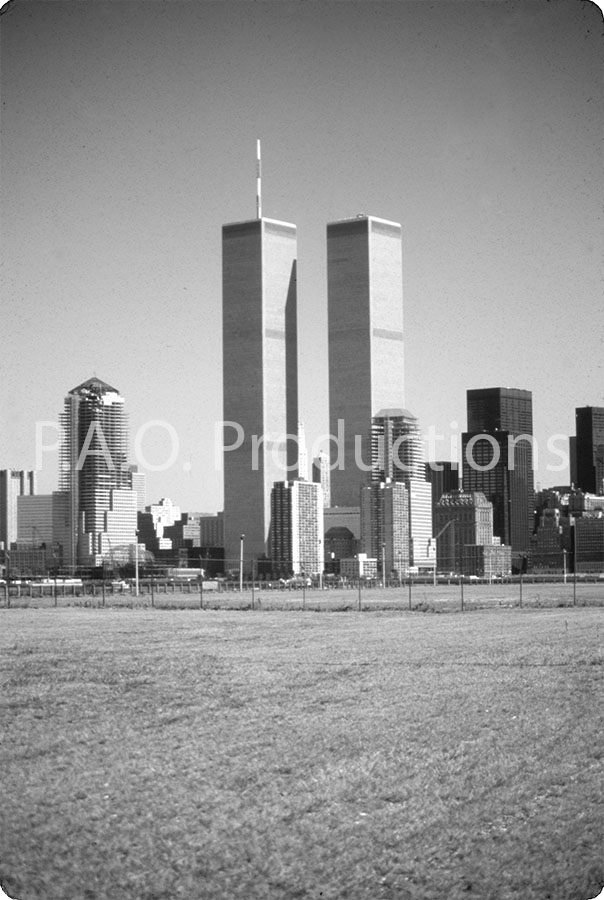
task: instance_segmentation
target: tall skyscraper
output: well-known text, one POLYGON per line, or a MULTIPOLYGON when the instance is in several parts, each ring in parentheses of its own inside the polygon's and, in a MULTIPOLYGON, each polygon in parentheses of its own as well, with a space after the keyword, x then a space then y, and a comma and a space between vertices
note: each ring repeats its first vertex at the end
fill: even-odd
POLYGON ((408 535, 408 560, 410 565, 422 570, 433 568, 435 561, 432 539, 432 518, 431 485, 426 481, 424 447, 418 420, 407 409, 383 409, 371 420, 371 479, 373 483, 393 481, 402 483, 407 487, 408 535))
POLYGON ((0 471, 0 543, 4 549, 9 550, 11 543, 17 541, 18 525, 18 509, 17 498, 24 495, 28 496, 36 494, 36 474, 34 470, 26 470, 6 469, 0 471))
POLYGON ((493 506, 493 534, 500 538, 502 543, 510 545, 516 554, 528 552, 533 523, 534 483, 532 443, 532 395, 530 391, 507 388, 491 388, 467 391, 468 431, 462 435, 463 459, 463 491, 482 491, 493 506))
POLYGON ((224 226, 222 233, 223 269, 223 415, 225 424, 224 447, 224 522, 225 568, 238 568, 241 534, 245 535, 245 558, 264 556, 269 551, 270 497, 273 483, 297 475, 298 386, 297 381, 296 266, 297 243, 295 225, 264 218, 224 226))
POLYGON ((97 566, 102 564, 103 558, 111 555, 117 546, 136 542, 136 493, 130 489, 131 474, 127 461, 128 439, 128 425, 123 398, 116 389, 94 376, 70 391, 65 399, 61 422, 65 434, 60 455, 61 470, 59 482, 60 490, 65 498, 67 509, 63 563, 68 566, 82 565, 97 566))
POLYGON ((406 482, 412 479, 426 480, 423 442, 417 418, 406 409, 384 409, 371 419, 371 460, 372 466, 371 481, 383 481, 390 479, 401 482, 406 482))
POLYGON ((587 407, 575 409, 576 431, 575 451, 576 465, 576 486, 585 492, 597 494, 604 494, 604 407, 587 407))
POLYGON ((363 215, 329 224, 327 230, 328 320, 330 433, 333 437, 343 432, 343 451, 331 473, 331 505, 336 506, 359 506, 360 488, 367 482, 367 473, 362 466, 371 464, 370 432, 372 419, 381 409, 404 406, 402 256, 402 233, 400 224, 363 215))
POLYGON ((321 487, 318 483, 297 480, 276 482, 271 493, 271 511, 272 517, 271 540, 271 559, 274 573, 284 576, 303 573, 309 576, 318 574, 323 571, 322 543, 323 539, 323 504, 321 487))

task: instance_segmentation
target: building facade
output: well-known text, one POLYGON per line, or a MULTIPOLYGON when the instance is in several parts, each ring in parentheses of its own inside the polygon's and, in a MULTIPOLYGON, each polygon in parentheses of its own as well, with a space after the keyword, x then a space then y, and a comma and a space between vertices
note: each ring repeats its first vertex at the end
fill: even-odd
POLYGON ((54 540, 53 527, 53 495, 30 494, 32 495, 20 495, 17 499, 17 509, 18 527, 16 540, 21 543, 28 543, 35 545, 45 544, 50 549, 54 540))
POLYGON ((317 575, 323 571, 323 504, 321 488, 318 483, 298 480, 275 482, 271 494, 271 555, 273 576, 285 577, 291 575, 317 575))
POLYGON ((17 540, 18 528, 18 497, 23 496, 30 496, 36 494, 36 474, 34 470, 0 469, 0 547, 10 550, 11 543, 17 540))
POLYGON ((426 481, 424 458, 425 459, 422 435, 417 418, 407 409, 382 409, 371 419, 371 480, 375 482, 391 480, 405 482, 411 479, 426 481))
POLYGON ((426 480, 431 483, 433 518, 435 522, 436 510, 436 506, 443 494, 459 490, 460 485, 459 470, 458 463, 446 460, 442 461, 430 461, 425 464, 425 470, 426 480))
POLYGON ((503 544, 510 545, 517 558, 528 551, 533 527, 534 489, 533 454, 532 395, 530 391, 506 388, 492 388, 467 391, 468 431, 462 435, 463 461, 462 487, 464 491, 481 491, 493 505, 493 532, 503 544))
POLYGON ((367 481, 367 466, 371 465, 370 431, 372 418, 385 408, 402 408, 404 393, 402 257, 402 233, 400 224, 364 215, 332 223, 327 226, 328 331, 330 433, 332 437, 331 502, 332 506, 356 506, 359 502, 360 489, 367 481), (332 444, 337 437, 337 457, 332 444))
POLYGON ((436 538, 437 570, 446 574, 452 572, 467 574, 477 574, 464 571, 464 553, 467 545, 482 545, 489 546, 493 544, 493 505, 482 492, 457 490, 443 494, 436 506, 434 529, 436 538))
POLYGON ((597 494, 604 494, 604 407, 588 407, 576 408, 575 413, 576 433, 574 449, 576 473, 575 486, 586 492, 597 494))
POLYGON ((410 562, 410 536, 409 493, 406 486, 401 482, 374 482, 361 489, 361 543, 363 551, 368 557, 378 559, 381 578, 401 577, 408 572, 410 562))
POLYGON ((324 451, 320 451, 319 455, 313 459, 312 468, 312 480, 321 485, 323 496, 324 507, 327 508, 331 506, 330 479, 330 462, 329 457, 324 451))
POLYGON ((297 238, 295 225, 264 218, 224 226, 222 233, 223 346, 224 488, 224 526, 225 570, 238 566, 241 535, 245 535, 246 552, 255 558, 266 556, 270 542, 270 496, 274 482, 297 475, 297 427, 298 421, 296 277, 297 238))
MULTIPOLYGON (((68 505, 65 527, 59 525, 59 533, 63 538, 63 564, 69 567, 101 565, 104 557, 113 554, 119 545, 130 545, 136 542, 137 496, 131 489, 131 472, 127 461, 128 439, 128 423, 123 398, 116 389, 97 378, 93 377, 70 391, 65 399, 61 422, 64 432, 64 438, 60 453, 61 466, 59 488, 68 505)), ((58 499, 59 510, 65 511, 62 502, 58 499)))

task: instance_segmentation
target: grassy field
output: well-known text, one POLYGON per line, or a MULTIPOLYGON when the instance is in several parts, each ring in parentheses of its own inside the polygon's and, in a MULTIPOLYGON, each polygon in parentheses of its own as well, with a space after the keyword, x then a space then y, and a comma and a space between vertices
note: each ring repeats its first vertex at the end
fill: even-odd
POLYGON ((0 882, 8 894, 21 900, 199 900, 295 900, 433 900, 475 897, 481 900, 589 900, 604 886, 602 699, 604 695, 604 609, 579 607, 559 609, 492 609, 445 615, 385 611, 313 612, 116 609, 14 609, 1 611, 2 715, 0 882))

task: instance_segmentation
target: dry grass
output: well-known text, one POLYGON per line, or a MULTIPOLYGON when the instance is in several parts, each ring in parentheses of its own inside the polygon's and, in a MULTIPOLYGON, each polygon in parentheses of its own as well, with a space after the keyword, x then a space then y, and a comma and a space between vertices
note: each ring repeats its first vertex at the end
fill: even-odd
POLYGON ((411 900, 478 898, 482 900, 588 900, 603 886, 601 791, 603 773, 601 704, 604 685, 604 614, 601 609, 494 610, 442 616, 402 613, 261 612, 67 609, 2 611, 3 723, 0 882, 18 900, 163 900, 183 898, 411 900))

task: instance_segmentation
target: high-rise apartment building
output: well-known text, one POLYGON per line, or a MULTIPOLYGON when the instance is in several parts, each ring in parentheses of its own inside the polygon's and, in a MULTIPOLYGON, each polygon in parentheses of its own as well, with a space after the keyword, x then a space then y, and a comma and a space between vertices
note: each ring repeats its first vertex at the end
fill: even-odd
POLYGON ((294 574, 316 575, 323 571, 323 504, 320 484, 296 479, 292 481, 275 482, 271 494, 271 513, 272 517, 271 540, 271 558, 273 573, 283 576, 294 574))
POLYGON ((364 552, 370 557, 378 560, 378 568, 383 578, 389 578, 395 571, 400 578, 407 572, 410 564, 409 513, 409 492, 402 482, 388 482, 375 482, 362 488, 361 493, 361 541, 364 552))
POLYGON ((528 551, 533 524, 534 482, 532 442, 532 395, 530 391, 507 388, 491 388, 467 391, 468 431, 462 435, 463 459, 463 475, 462 482, 464 491, 482 491, 493 506, 493 520, 494 534, 516 554, 528 551))
POLYGON ((61 467, 59 484, 64 503, 57 497, 58 532, 64 537, 63 564, 69 566, 83 565, 97 566, 113 554, 118 546, 136 542, 136 493, 130 489, 131 475, 127 461, 128 439, 128 425, 123 398, 116 389, 94 376, 70 391, 65 399, 61 419, 64 435, 60 456, 61 467), (65 510, 59 516, 59 505, 65 510))
POLYGON ((264 218, 224 226, 222 233, 223 272, 223 413, 225 424, 224 447, 224 523, 225 569, 238 566, 241 534, 245 535, 246 557, 261 557, 268 553, 270 534, 270 496, 273 483, 297 475, 297 448, 295 439, 298 425, 296 275, 297 238, 295 225, 264 218), (295 436, 289 442, 285 435, 295 436))
POLYGON ((576 475, 576 486, 586 492, 596 494, 604 494, 604 407, 587 407, 575 409, 576 433, 575 445, 576 475))
POLYGON ((402 258, 402 233, 400 224, 364 215, 332 223, 327 226, 329 386, 330 432, 332 439, 339 435, 342 446, 331 472, 331 506, 358 506, 361 487, 367 482, 367 472, 363 467, 371 464, 370 430, 372 418, 385 408, 403 408, 404 386, 402 258))
POLYGON ((18 525, 18 510, 17 497, 22 496, 27 496, 36 494, 36 474, 34 470, 0 469, 0 544, 4 549, 9 550, 11 543, 17 541, 18 525))

